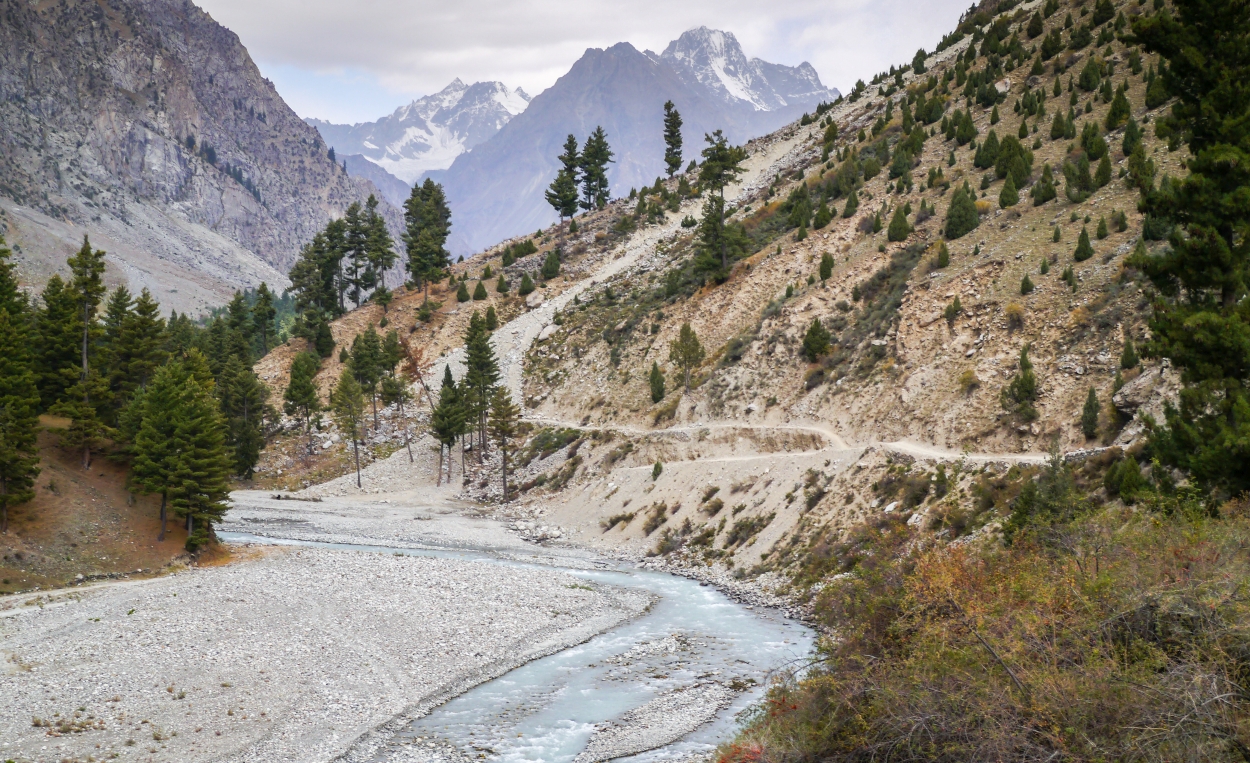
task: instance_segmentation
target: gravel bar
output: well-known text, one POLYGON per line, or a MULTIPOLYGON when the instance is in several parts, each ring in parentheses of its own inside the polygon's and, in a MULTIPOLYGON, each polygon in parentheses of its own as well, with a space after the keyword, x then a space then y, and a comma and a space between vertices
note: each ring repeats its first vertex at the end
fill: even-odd
POLYGON ((104 585, 42 596, 0 599, 0 758, 18 761, 106 760, 179 761, 323 761, 385 741, 386 729, 423 713, 441 701, 530 660, 579 643, 647 610, 648 595, 601 586, 586 591, 584 583, 560 572, 460 560, 309 548, 245 550, 256 558, 221 567, 197 569, 162 578, 104 585))

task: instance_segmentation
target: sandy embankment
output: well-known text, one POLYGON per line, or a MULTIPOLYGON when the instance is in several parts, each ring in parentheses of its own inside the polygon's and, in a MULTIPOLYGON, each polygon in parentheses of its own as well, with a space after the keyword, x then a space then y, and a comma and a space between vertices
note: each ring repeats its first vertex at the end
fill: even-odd
POLYGON ((164 761, 323 761, 335 757, 373 729, 534 658, 577 643, 643 611, 650 601, 645 594, 601 588, 590 590, 563 573, 456 560, 305 548, 269 551, 254 560, 162 578, 64 593, 61 601, 38 608, 0 599, 0 677, 0 760, 45 761, 104 759, 164 761))

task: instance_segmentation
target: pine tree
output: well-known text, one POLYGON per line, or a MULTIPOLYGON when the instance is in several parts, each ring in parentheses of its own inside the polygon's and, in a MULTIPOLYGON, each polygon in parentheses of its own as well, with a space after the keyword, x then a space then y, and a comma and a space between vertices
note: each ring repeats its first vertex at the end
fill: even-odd
POLYGON ((268 387, 262 384, 250 367, 246 366, 237 358, 230 358, 224 367, 217 386, 220 407, 226 428, 226 444, 231 454, 234 473, 246 479, 251 479, 265 443, 264 422, 266 403, 269 393, 268 387))
POLYGON ((671 100, 664 103, 664 140, 666 147, 664 158, 666 165, 667 173, 670 178, 680 171, 682 164, 682 137, 681 130, 683 122, 681 117, 671 100))
POLYGON ((1020 291, 1021 295, 1027 295, 1033 292, 1035 288, 1034 284, 1027 273, 1023 277, 1021 282, 1020 291))
POLYGON ((506 387, 501 385, 494 387, 490 402, 489 432, 500 449, 502 468, 503 502, 509 501, 508 478, 508 455, 513 450, 512 441, 519 433, 521 410, 513 401, 506 387))
POLYGON ((887 239, 891 242, 900 242, 905 240, 911 234, 911 227, 907 220, 903 207, 897 206, 887 231, 887 239))
POLYGON ((1081 419, 1081 426, 1083 434, 1087 440, 1092 439, 1097 436, 1099 420, 1100 406, 1096 392, 1092 386, 1088 392, 1087 398, 1084 404, 1081 419))
POLYGON ((581 152, 579 167, 581 174, 582 196, 581 207, 586 210, 601 209, 606 205, 610 195, 607 174, 607 165, 615 160, 602 127, 596 127, 595 131, 588 137, 581 152))
POLYGON ((1019 197, 1015 183, 1012 177, 1008 176, 1000 193, 999 202, 1001 208, 1009 208, 1019 203, 1019 197))
POLYGON ((1083 227, 1078 240, 1078 244, 1074 253, 1073 258, 1075 262, 1080 262, 1085 261, 1093 257, 1094 251, 1092 247, 1087 229, 1083 227))
POLYGON ((834 264, 834 258, 827 252, 822 254, 819 269, 819 276, 822 283, 826 281, 831 277, 834 264))
POLYGON ((814 318, 809 326, 802 344, 802 349, 809 362, 815 363, 819 357, 828 353, 831 349, 830 345, 831 337, 830 333, 823 325, 818 318, 814 318))
MULTIPOLYGON (((91 367, 90 358, 94 340, 100 336, 101 330, 96 317, 96 312, 105 293, 103 275, 105 268, 105 252, 93 248, 85 235, 82 248, 67 260, 73 276, 66 288, 69 300, 74 305, 77 327, 80 331, 80 356, 81 368, 77 383, 65 391, 65 397, 53 410, 71 419, 71 425, 62 439, 63 446, 81 448, 83 469, 90 467, 92 451, 103 446, 107 429, 98 416, 97 406, 103 402, 107 387, 100 378, 98 370, 91 367)), ((61 373, 68 377, 67 369, 60 369, 61 373)))
POLYGON ((364 418, 365 401, 363 393, 350 368, 344 368, 339 380, 330 397, 331 408, 336 424, 341 432, 351 438, 355 463, 358 489, 362 487, 359 447, 363 434, 361 430, 364 418))
POLYGON ((676 363, 683 373, 683 382, 685 390, 689 393, 691 372, 704 360, 706 354, 695 333, 689 323, 682 323, 678 338, 671 343, 669 357, 670 361, 676 363))
POLYGON ((460 282, 456 295, 457 301, 461 303, 467 302, 472 298, 465 282, 460 282))
POLYGON ((939 245, 936 263, 936 267, 939 269, 949 266, 950 258, 949 249, 945 241, 940 241, 939 245))
POLYGON ((424 287, 427 302, 430 282, 439 279, 450 265, 450 254, 445 247, 451 226, 451 215, 442 186, 428 177, 419 187, 414 187, 409 198, 404 204, 405 233, 401 236, 407 255, 406 268, 416 284, 424 287))
POLYGON ((284 410, 287 415, 294 416, 300 424, 307 438, 307 452, 310 456, 313 451, 311 432, 311 424, 322 407, 315 383, 315 378, 320 368, 321 359, 316 353, 306 351, 298 354, 292 363, 288 385, 284 393, 284 410))
POLYGON ((273 293, 269 289, 266 282, 262 282, 257 289, 255 302, 252 307, 252 322, 261 342, 261 357, 268 354, 270 341, 278 335, 275 321, 277 312, 274 303, 273 293))
POLYGON ((491 332, 495 331, 499 325, 497 313, 493 305, 489 306, 485 314, 484 322, 486 331, 491 332))
POLYGON ((489 297, 482 281, 479 280, 472 294, 472 299, 475 301, 480 301, 485 300, 489 297))
POLYGON ((1031 421, 1037 418, 1037 414, 1033 404, 1038 397, 1037 380, 1030 360, 1028 356, 1029 346, 1027 343, 1021 350, 1018 373, 1007 386, 1003 388, 1000 395, 1001 403, 1005 409, 1016 414, 1025 421, 1031 421))
POLYGON ((8 251, 0 238, 0 533, 7 534, 9 508, 34 498, 33 484, 40 471, 37 444, 39 398, 30 341, 30 331, 24 301, 19 299, 14 288, 16 284, 7 266, 8 251))
MULTIPOLYGON (((471 318, 465 339, 466 355, 466 372, 461 387, 461 397, 466 409, 467 419, 475 423, 479 443, 485 444, 487 418, 492 390, 499 380, 499 369, 483 318, 476 311, 471 318)), ((485 456, 479 449, 479 462, 485 456)))
POLYGON ((1134 368, 1138 365, 1139 359, 1134 344, 1130 338, 1126 338, 1120 361, 1120 367, 1126 370, 1134 368))
POLYGON ((843 219, 848 219, 852 217, 857 213, 858 205, 858 193, 853 190, 849 194, 842 215, 843 219))
POLYGON ((558 252, 553 249, 548 254, 541 269, 540 274, 544 280, 551 280, 558 276, 560 272, 560 258, 558 252))
MULTIPOLYGON (((718 219, 718 229, 723 232, 725 227, 724 216, 725 199, 724 188, 739 177, 743 171, 742 163, 746 158, 746 150, 740 147, 731 146, 720 129, 704 137, 708 145, 702 152, 704 161, 700 169, 699 181, 701 186, 719 192, 718 219)), ((721 271, 728 271, 728 242, 723 234, 720 238, 721 271)), ((705 205, 705 218, 709 208, 705 205)))
POLYGON ((502 272, 500 273, 496 285, 496 292, 503 295, 509 294, 509 285, 502 272))
POLYGON ((566 171, 561 169, 544 195, 546 200, 556 210, 562 225, 564 218, 575 216, 578 206, 578 186, 575 176, 566 171))
POLYGON ((665 378, 659 367, 657 362, 653 361, 653 365, 649 377, 649 382, 651 397, 653 403, 658 403, 665 397, 665 378))
POLYGON ((438 484, 441 484, 443 460, 442 450, 445 446, 448 451, 448 473, 447 480, 450 484, 451 449, 456 439, 463 433, 465 424, 464 411, 460 401, 458 391, 448 366, 446 368, 438 402, 431 414, 430 425, 431 432, 440 445, 438 484))
POLYGON ((352 344, 349 363, 353 377, 362 391, 369 399, 371 403, 375 430, 378 425, 377 400, 378 385, 382 376, 384 359, 381 339, 371 324, 366 331, 356 337, 352 344))
POLYGON ((524 272, 521 283, 518 289, 518 294, 523 297, 533 292, 536 288, 528 272, 524 272))
POLYGON ((970 232, 979 226, 979 215, 976 208, 974 194, 966 183, 957 189, 954 194, 948 211, 945 229, 945 238, 949 240, 955 240, 970 232))
POLYGON ((228 478, 230 460, 225 441, 225 425, 213 394, 213 383, 192 373, 188 377, 181 392, 179 403, 173 412, 175 458, 168 504, 174 514, 185 519, 188 537, 185 546, 194 553, 214 538, 212 525, 221 520, 228 508, 225 502, 229 493, 228 478))

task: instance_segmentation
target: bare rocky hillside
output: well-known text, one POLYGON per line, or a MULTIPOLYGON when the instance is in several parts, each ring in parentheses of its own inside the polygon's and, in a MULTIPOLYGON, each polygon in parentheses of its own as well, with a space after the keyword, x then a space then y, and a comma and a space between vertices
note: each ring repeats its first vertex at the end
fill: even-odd
POLYGON ((128 281, 133 292, 148 286, 163 305, 198 312, 226 301, 233 290, 265 281, 281 288, 301 245, 350 203, 376 191, 369 182, 351 178, 331 158, 318 133, 295 115, 255 66, 238 37, 186 0, 136 0, 48 2, 3 1, 0 9, 0 224, 15 251, 24 281, 38 286, 87 235, 109 253, 113 281, 128 281))
MULTIPOLYGON (((1157 415, 1177 380, 1154 361, 1123 364, 1127 344, 1144 339, 1150 296, 1127 259, 1144 235, 1123 120, 1107 120, 1121 90, 1157 183, 1180 172, 1184 157, 1155 132, 1164 103, 1147 103, 1148 80, 1159 64, 1118 36, 1119 20, 1095 25, 1089 44, 1040 55, 1043 41, 1089 23, 1090 6, 1067 6, 1043 19, 1041 1, 969 16, 940 52, 927 57, 925 70, 887 73, 828 111, 749 143, 744 176, 725 193, 749 247, 721 280, 697 271, 698 230, 680 223, 700 217, 703 198, 677 198, 678 178, 580 220, 578 234, 549 228, 539 240, 544 250, 559 245, 567 264, 540 307, 490 293, 505 322, 494 336, 505 374, 533 426, 515 478, 523 497, 503 510, 531 537, 552 533, 614 548, 744 564, 787 558, 824 532, 897 510, 952 538, 996 528, 1010 499, 994 481, 1014 465, 1040 464, 1055 449, 1076 460, 1106 449, 1139 447, 1142 412, 1157 415), (686 391, 668 348, 688 321, 707 352, 686 391), (1002 192, 1010 176, 977 153, 1015 141, 1028 157, 1014 205, 1002 192), (975 198, 975 229, 947 238, 951 201, 965 182, 975 198), (1030 412, 1008 395, 1026 345, 1038 388, 1030 412), (824 199, 834 215, 826 224, 802 225, 792 209, 805 197, 814 211, 824 199), (815 320, 829 333, 829 347, 810 360, 802 343, 815 320), (1100 408, 1093 437, 1086 437, 1080 419, 1091 388, 1100 408), (648 375, 654 362, 665 375, 665 395, 654 403, 648 375), (889 224, 900 209, 909 230, 890 241, 889 224), (1088 235, 1092 257, 1076 257, 1082 230, 1088 235), (922 144, 907 160, 896 160, 907 140, 922 144), (845 215, 849 187, 858 189, 858 209, 845 215), (1049 167, 1055 198, 1039 192, 1049 167), (825 254, 834 262, 826 280, 819 272, 825 254)), ((447 293, 441 316, 411 333, 432 359, 455 348, 474 303, 457 306, 447 293)), ((499 499, 497 455, 463 478, 470 496, 499 499)), ((498 248, 465 264, 475 274, 500 267, 498 248)), ((511 267, 536 269, 542 253, 511 267)), ((1132 3, 1114 7, 1128 17, 1142 10, 1132 3)))

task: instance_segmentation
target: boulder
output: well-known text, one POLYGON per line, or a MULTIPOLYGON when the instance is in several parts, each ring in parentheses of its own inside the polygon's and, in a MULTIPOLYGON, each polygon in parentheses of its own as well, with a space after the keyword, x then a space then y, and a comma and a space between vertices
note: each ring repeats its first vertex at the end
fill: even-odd
POLYGON ((1137 377, 1128 382, 1112 396, 1112 403, 1123 416, 1132 418, 1114 443, 1123 447, 1132 443, 1145 431, 1145 417, 1149 416, 1157 422, 1163 422, 1165 405, 1177 403, 1181 386, 1179 374, 1165 360, 1161 365, 1144 369, 1137 377))
POLYGON ((545 296, 543 292, 537 289, 526 297, 526 305, 531 308, 535 308, 543 304, 545 300, 545 296))

